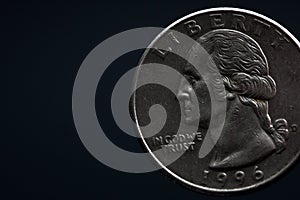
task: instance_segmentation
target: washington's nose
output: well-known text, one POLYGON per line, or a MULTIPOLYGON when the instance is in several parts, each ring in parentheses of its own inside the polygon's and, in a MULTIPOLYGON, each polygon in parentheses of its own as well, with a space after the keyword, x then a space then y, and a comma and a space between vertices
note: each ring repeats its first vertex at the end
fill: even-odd
POLYGON ((185 100, 190 98, 189 94, 189 90, 187 82, 185 79, 182 79, 180 82, 179 87, 177 92, 177 96, 178 100, 185 100))
POLYGON ((189 94, 185 92, 179 91, 177 94, 178 101, 179 100, 184 100, 189 99, 189 94))

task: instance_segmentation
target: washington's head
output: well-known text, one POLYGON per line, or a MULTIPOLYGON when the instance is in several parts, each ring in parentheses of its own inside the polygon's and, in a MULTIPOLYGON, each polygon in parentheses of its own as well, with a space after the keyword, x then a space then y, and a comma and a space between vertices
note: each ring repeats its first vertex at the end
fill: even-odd
MULTIPOLYGON (((217 84, 223 84, 226 90, 227 114, 223 131, 218 143, 219 152, 219 156, 212 161, 211 167, 233 167, 243 165, 244 160, 231 158, 232 154, 236 157, 244 156, 248 157, 249 162, 259 159, 268 155, 275 150, 280 153, 284 148, 287 137, 287 133, 283 135, 278 133, 274 128, 268 110, 268 101, 274 97, 276 93, 276 83, 270 75, 267 59, 258 43, 246 34, 234 30, 224 29, 218 29, 206 33, 197 40, 202 47, 207 51, 210 56, 210 62, 214 63, 220 75, 221 82, 217 84), (260 155, 250 155, 256 153, 260 155)), ((206 86, 202 76, 188 64, 183 71, 191 85, 197 96, 193 96, 189 91, 188 84, 182 82, 179 88, 178 97, 185 102, 186 107, 185 117, 187 123, 191 123, 200 117, 200 124, 209 121, 210 117, 210 100, 208 96, 206 86), (193 112, 194 101, 199 100, 201 116, 193 112)), ((215 90, 217 96, 218 86, 216 83, 215 90)))

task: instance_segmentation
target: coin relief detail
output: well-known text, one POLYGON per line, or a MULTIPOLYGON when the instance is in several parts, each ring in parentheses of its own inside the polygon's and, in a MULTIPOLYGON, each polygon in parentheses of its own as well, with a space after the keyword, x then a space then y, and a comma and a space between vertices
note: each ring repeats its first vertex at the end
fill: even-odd
MULTIPOLYGON (((142 57, 140 64, 157 63, 167 65, 182 74, 177 78, 164 77, 175 89, 177 94, 166 92, 167 88, 161 87, 145 86, 142 91, 137 90, 135 97, 135 114, 137 121, 145 124, 148 118, 147 114, 152 104, 162 104, 165 98, 167 109, 167 120, 165 125, 159 133, 148 138, 140 131, 143 143, 158 163, 170 176, 196 190, 214 192, 236 192, 258 187, 274 179, 289 167, 298 157, 300 150, 300 137, 298 133, 298 125, 300 117, 300 107, 296 102, 300 101, 298 93, 299 79, 294 77, 300 76, 300 61, 299 42, 283 27, 267 17, 247 10, 232 8, 214 8, 193 13, 173 23, 153 41, 142 57), (215 140, 214 130, 219 128, 217 122, 210 128, 210 122, 219 118, 224 110, 212 106, 212 102, 226 102, 225 118, 220 136, 215 140), (202 158, 199 153, 207 138, 216 142, 212 150, 202 158), (185 42, 178 33, 182 33, 193 39, 196 43, 185 50, 185 42), (171 157, 183 153, 177 160, 166 166, 162 164, 171 157), (175 54, 179 51, 183 51, 187 60, 175 54), (204 68, 211 72, 204 74, 199 72, 198 68, 204 68), (202 48, 207 52, 207 59, 200 55, 202 48), (188 127, 196 127, 196 132, 188 132, 188 127), (165 153, 159 154, 152 153, 160 148, 165 153), (178 123, 183 123, 183 130, 178 130, 178 123), (162 44, 166 49, 159 48, 162 44), (207 130, 212 127, 211 133, 207 130)), ((147 76, 156 76, 162 72, 158 70, 151 72, 147 72, 147 76)), ((139 71, 148 70, 141 67, 139 71)))

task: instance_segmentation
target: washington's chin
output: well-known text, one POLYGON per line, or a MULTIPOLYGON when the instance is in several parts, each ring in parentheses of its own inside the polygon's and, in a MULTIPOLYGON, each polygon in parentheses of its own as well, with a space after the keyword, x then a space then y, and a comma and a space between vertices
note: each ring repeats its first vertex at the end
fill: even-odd
POLYGON ((185 109, 183 112, 183 117, 184 123, 188 124, 189 125, 193 125, 198 126, 201 119, 200 118, 200 114, 193 109, 185 109))
POLYGON ((184 122, 187 124, 191 125, 199 123, 199 118, 195 118, 194 116, 185 116, 184 118, 184 122))
POLYGON ((208 129, 210 120, 208 119, 200 119, 200 117, 196 117, 192 116, 188 117, 186 115, 183 119, 185 124, 187 125, 196 126, 199 128, 204 129, 208 129))

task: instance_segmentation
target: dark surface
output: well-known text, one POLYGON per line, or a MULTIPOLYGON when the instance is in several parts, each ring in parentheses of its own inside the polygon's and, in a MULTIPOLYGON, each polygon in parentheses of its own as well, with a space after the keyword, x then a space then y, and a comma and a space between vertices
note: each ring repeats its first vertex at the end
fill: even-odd
MULTIPOLYGON (((182 16, 201 9, 219 6, 232 6, 253 10, 272 18, 288 29, 296 38, 300 39, 300 29, 298 21, 300 15, 297 3, 285 1, 276 2, 272 1, 249 1, 244 3, 237 1, 203 1, 135 1, 127 2, 123 1, 91 2, 16 2, 2 2, 1 9, 2 79, 5 87, 2 124, 1 155, 0 175, 1 185, 0 189, 1 199, 119 199, 123 198, 138 199, 180 199, 215 199, 219 198, 194 192, 174 183, 160 172, 156 172, 144 174, 127 174, 109 168, 100 163, 91 156, 82 144, 76 132, 72 118, 71 97, 74 79, 81 63, 87 54, 98 44, 112 35, 131 28, 152 26, 165 27, 182 16)), ((298 165, 290 170, 288 174, 272 184, 257 191, 232 197, 230 199, 262 199, 293 198, 297 199, 300 170, 298 165)), ((101 105, 109 105, 109 98, 113 82, 110 77, 116 80, 122 74, 119 65, 128 69, 137 63, 141 52, 134 52, 121 58, 112 65, 105 75, 109 81, 103 91, 108 95, 104 97, 98 95, 97 110, 101 109, 101 105)), ((135 151, 142 151, 135 139, 126 136, 115 127, 112 119, 108 118, 105 124, 115 135, 109 137, 117 144, 123 148, 135 151)), ((104 111, 110 116, 109 110, 104 111)), ((101 88, 101 82, 98 92, 101 88)))

